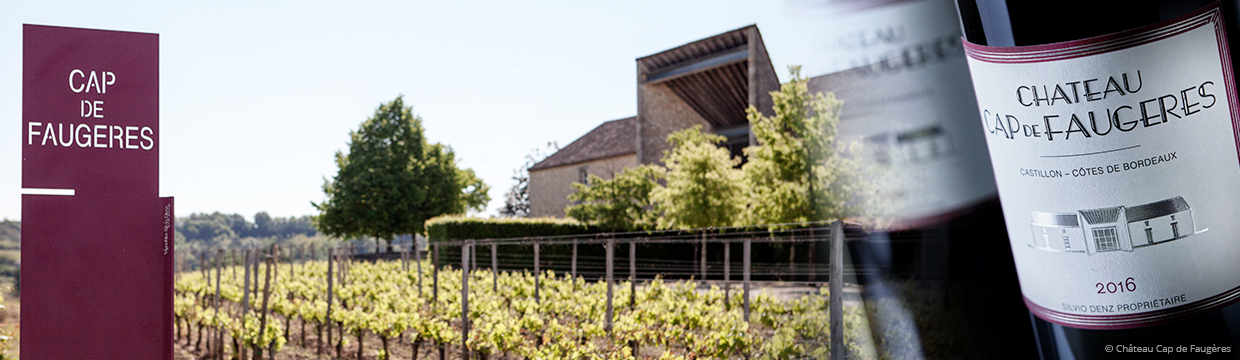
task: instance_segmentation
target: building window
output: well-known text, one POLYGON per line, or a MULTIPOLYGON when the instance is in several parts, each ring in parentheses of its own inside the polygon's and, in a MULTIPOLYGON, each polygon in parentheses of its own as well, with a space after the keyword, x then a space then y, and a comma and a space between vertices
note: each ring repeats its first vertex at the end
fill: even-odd
POLYGON ((588 174, 588 168, 587 166, 583 166, 578 168, 578 175, 579 177, 578 182, 584 184, 589 184, 588 179, 589 181, 588 174))
POLYGON ((1098 252, 1112 251, 1119 250, 1117 235, 1115 227, 1106 227, 1104 228, 1096 228, 1092 230, 1097 247, 1098 252))
POLYGON ((1178 230, 1178 222, 1174 222, 1170 224, 1173 234, 1173 238, 1179 238, 1180 234, 1178 230))

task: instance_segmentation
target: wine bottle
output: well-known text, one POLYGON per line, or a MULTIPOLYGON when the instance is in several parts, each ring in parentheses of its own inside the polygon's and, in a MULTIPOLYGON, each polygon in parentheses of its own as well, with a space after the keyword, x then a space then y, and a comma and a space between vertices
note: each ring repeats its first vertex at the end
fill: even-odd
POLYGON ((1240 160, 1238 153, 1240 117, 1230 39, 1236 39, 1236 1, 1047 1, 957 0, 968 62, 993 167, 1024 302, 1029 309, 1040 356, 1045 359, 1081 359, 1129 357, 1136 353, 1236 357, 1240 329, 1240 251, 1240 160))
POLYGON ((877 199, 868 212, 890 221, 889 225, 852 238, 847 247, 866 308, 874 350, 880 358, 1032 358, 1036 354, 1027 312, 1023 305, 1005 229, 983 131, 972 121, 978 117, 955 8, 951 0, 885 1, 854 0, 804 3, 789 12, 800 19, 798 33, 817 34, 810 49, 819 49, 810 60, 796 60, 811 77, 807 86, 810 93, 833 93, 842 103, 836 141, 861 144, 858 156, 872 173, 877 199))

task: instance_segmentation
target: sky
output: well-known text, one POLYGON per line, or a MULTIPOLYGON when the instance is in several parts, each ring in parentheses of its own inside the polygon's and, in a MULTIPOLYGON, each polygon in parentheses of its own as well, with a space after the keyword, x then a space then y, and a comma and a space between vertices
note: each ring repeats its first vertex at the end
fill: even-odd
POLYGON ((7 1, 0 5, 0 219, 20 220, 22 23, 155 33, 160 35, 160 196, 175 196, 178 214, 221 212, 251 216, 263 210, 276 217, 318 214, 311 203, 323 200, 322 184, 337 172, 333 154, 347 151, 349 135, 381 105, 401 96, 421 119, 427 140, 452 146, 460 167, 471 168, 490 186, 491 201, 481 216, 495 215, 526 155, 552 141, 563 147, 603 122, 636 114, 635 59, 733 29, 757 23, 781 83, 788 80, 787 64, 804 65, 809 75, 843 68, 823 53, 843 47, 846 32, 874 25, 863 12, 845 16, 800 3, 745 1, 631 1, 611 2, 543 1, 523 3, 491 1, 414 2, 222 1, 203 2, 53 1, 7 1))

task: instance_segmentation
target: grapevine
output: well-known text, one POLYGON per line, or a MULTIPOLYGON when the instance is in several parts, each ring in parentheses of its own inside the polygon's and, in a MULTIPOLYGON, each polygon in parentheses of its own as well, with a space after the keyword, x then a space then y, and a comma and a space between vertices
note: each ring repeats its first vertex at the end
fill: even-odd
MULTIPOLYGON (((244 272, 225 267, 220 282, 221 305, 218 317, 214 312, 215 272, 183 272, 175 286, 175 322, 185 330, 176 333, 189 344, 197 344, 190 335, 223 327, 236 346, 282 349, 289 340, 287 329, 300 322, 323 337, 324 329, 344 328, 345 339, 332 340, 357 345, 359 357, 368 333, 380 339, 379 359, 386 358, 396 346, 413 346, 415 352, 428 346, 464 345, 484 357, 501 356, 531 359, 636 359, 635 350, 644 359, 761 359, 826 358, 830 353, 828 290, 785 301, 760 291, 751 298, 751 322, 744 321, 739 290, 726 295, 719 286, 706 287, 694 281, 667 282, 660 278, 641 283, 632 295, 628 281, 617 281, 613 288, 614 315, 610 333, 606 323, 607 283, 545 271, 541 273, 502 271, 497 275, 485 268, 469 272, 469 337, 462 338, 461 300, 462 270, 450 266, 439 269, 437 301, 430 286, 419 291, 418 284, 434 284, 431 271, 416 272, 414 263, 404 267, 400 261, 350 262, 343 277, 333 273, 332 294, 328 295, 326 261, 312 261, 279 269, 280 275, 271 287, 267 328, 258 331, 259 310, 255 306, 263 294, 256 278, 250 280, 249 306, 242 306, 246 294, 244 272), (536 300, 534 288, 537 275, 540 295, 536 300)), ((852 358, 873 358, 864 311, 857 305, 844 306, 846 352, 852 358)), ((430 269, 428 260, 420 267, 430 269)), ((314 348, 303 340, 302 347, 314 348)))

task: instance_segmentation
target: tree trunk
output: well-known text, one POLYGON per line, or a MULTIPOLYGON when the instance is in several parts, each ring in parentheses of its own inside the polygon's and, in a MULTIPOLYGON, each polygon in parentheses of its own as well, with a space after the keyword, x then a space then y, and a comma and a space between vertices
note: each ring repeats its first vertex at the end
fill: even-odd
POLYGON ((412 360, 417 360, 419 357, 419 352, 420 346, 422 342, 421 340, 417 340, 419 341, 414 341, 412 345, 412 350, 413 354, 412 356, 412 360))
MULTIPOLYGON (((286 343, 290 342, 290 333, 291 325, 290 327, 292 316, 286 316, 286 323, 284 329, 284 337, 286 341, 286 343)), ((290 296, 290 303, 291 301, 292 296, 290 293, 289 298, 290 296)))
POLYGON ((382 343, 384 358, 382 359, 390 359, 390 355, 388 351, 389 340, 387 337, 381 336, 380 337, 382 343))
POLYGON ((357 334, 358 342, 358 346, 357 359, 363 359, 364 343, 364 330, 359 329, 357 334))
POLYGON ((336 357, 338 358, 342 357, 343 351, 343 327, 342 323, 338 323, 338 329, 337 334, 339 335, 336 344, 336 357))
POLYGON ((323 338, 323 324, 320 322, 316 324, 317 340, 316 338, 317 346, 317 350, 316 355, 321 356, 323 352, 324 339, 323 338))
POLYGON ((202 342, 202 327, 203 327, 201 322, 199 322, 197 327, 198 331, 197 330, 198 336, 196 341, 194 344, 194 350, 196 351, 200 351, 200 346, 202 342))

